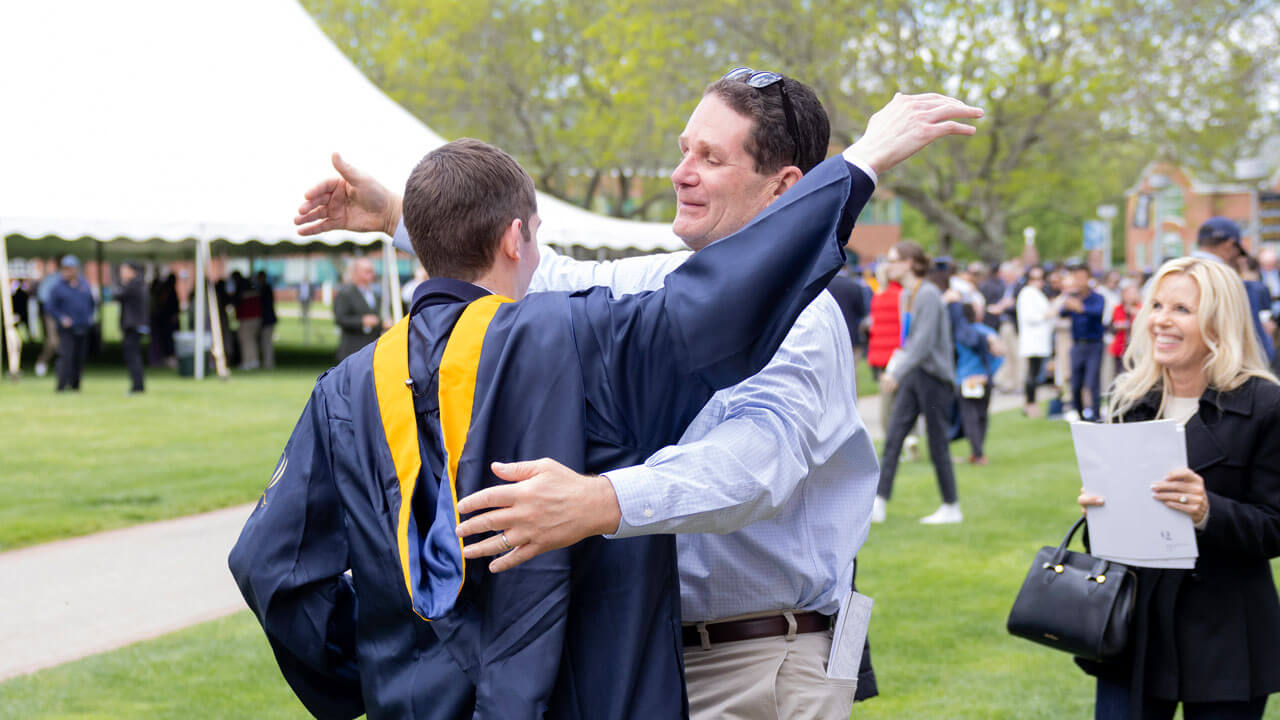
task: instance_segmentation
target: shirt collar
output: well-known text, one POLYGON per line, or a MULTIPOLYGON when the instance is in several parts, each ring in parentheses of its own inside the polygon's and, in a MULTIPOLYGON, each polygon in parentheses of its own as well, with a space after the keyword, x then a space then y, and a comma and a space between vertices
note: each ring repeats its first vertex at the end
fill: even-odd
POLYGON ((419 284, 414 293, 410 314, 414 314, 424 307, 455 302, 470 302, 490 294, 488 290, 474 284, 450 278, 431 278, 419 284))
MULTIPOLYGON (((1244 415, 1248 415, 1252 412, 1253 400, 1252 386, 1257 378, 1251 378, 1234 390, 1228 391, 1222 391, 1210 388, 1203 393, 1200 399, 1202 404, 1207 403, 1222 410, 1244 415)), ((1159 407, 1162 395, 1161 386, 1157 385, 1135 404, 1135 407, 1147 407, 1152 415, 1159 407)))

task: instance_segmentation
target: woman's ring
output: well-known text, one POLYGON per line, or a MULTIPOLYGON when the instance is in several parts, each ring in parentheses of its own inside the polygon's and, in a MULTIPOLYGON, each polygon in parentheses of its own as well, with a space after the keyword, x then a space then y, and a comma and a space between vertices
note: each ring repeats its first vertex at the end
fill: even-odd
MULTIPOLYGON (((1188 504, 1188 497, 1185 495, 1181 495, 1179 498, 1179 503, 1184 505, 1188 504)), ((505 542, 505 537, 504 540, 505 542)))
POLYGON ((513 550, 513 547, 508 540, 505 534, 505 530, 500 533, 500 538, 507 552, 513 550))

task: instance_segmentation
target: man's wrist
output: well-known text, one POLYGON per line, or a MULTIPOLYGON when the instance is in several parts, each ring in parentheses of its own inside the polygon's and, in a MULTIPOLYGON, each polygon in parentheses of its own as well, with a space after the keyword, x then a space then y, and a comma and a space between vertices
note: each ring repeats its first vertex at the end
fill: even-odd
POLYGON ((846 161, 856 166, 868 175, 874 185, 878 184, 878 176, 883 170, 883 162, 868 148, 860 140, 844 150, 842 155, 846 161))
POLYGON ((622 518, 621 507, 615 490, 611 480, 605 475, 589 476, 596 484, 597 501, 593 505, 598 511, 596 515, 598 519, 597 525, 593 527, 594 535, 615 535, 621 528, 622 518))
POLYGON ((390 205, 383 221, 383 232, 389 236, 394 236, 403 214, 402 207, 402 198, 397 195, 392 195, 390 205))

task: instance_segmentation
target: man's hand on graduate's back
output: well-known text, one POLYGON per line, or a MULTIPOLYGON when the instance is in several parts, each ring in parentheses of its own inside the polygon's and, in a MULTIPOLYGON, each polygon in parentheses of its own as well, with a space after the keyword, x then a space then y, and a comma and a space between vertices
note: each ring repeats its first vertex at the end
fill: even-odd
POLYGON ((401 199, 372 177, 363 173, 345 161, 335 152, 332 156, 333 165, 340 177, 327 179, 305 192, 305 201, 299 208, 293 223, 299 226, 299 235, 308 236, 335 229, 362 232, 380 231, 392 235, 401 218, 401 199))
POLYGON ((911 95, 896 94, 886 106, 872 116, 862 137, 844 152, 847 159, 856 159, 868 165, 878 174, 885 172, 937 139, 950 135, 974 135, 976 128, 957 120, 983 118, 984 111, 953 98, 935 93, 911 95))
POLYGON ((464 547, 464 558, 473 559, 502 554, 489 564, 490 571, 500 572, 514 567, 544 552, 565 547, 591 536, 616 532, 621 522, 621 511, 611 483, 604 476, 582 475, 549 458, 513 463, 492 463, 491 468, 495 475, 511 484, 490 487, 467 496, 458 502, 459 516, 478 513, 458 525, 457 536, 464 537, 485 533, 498 533, 464 547))

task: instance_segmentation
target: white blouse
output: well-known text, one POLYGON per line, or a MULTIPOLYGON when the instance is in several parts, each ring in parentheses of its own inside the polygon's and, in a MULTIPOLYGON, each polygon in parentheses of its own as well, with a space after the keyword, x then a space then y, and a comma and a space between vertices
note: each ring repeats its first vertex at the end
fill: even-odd
POLYGON ((1183 426, 1198 412, 1200 397, 1187 397, 1169 396, 1166 401, 1163 415, 1165 419, 1173 419, 1183 426))

